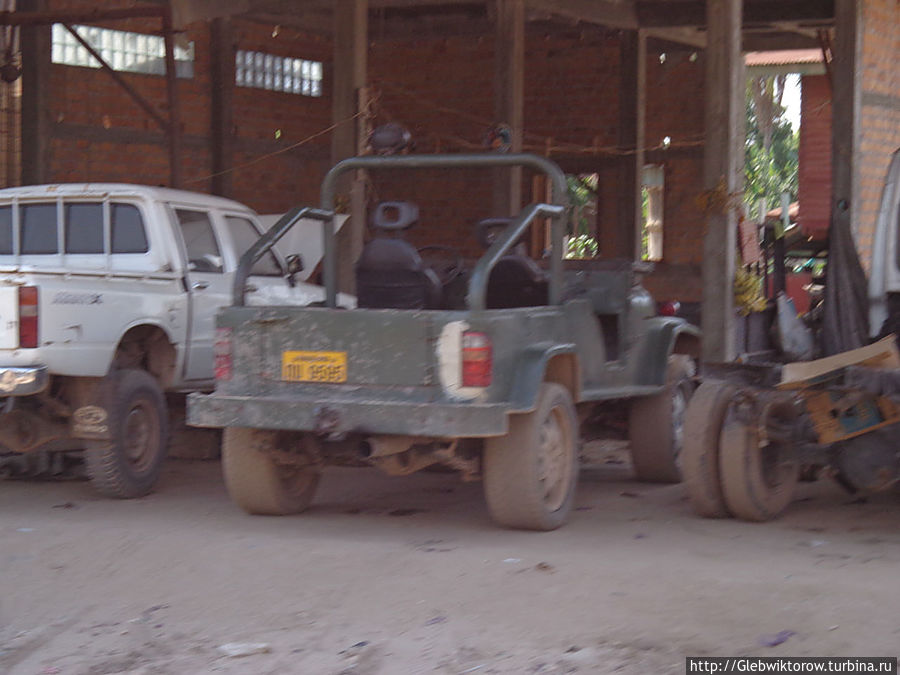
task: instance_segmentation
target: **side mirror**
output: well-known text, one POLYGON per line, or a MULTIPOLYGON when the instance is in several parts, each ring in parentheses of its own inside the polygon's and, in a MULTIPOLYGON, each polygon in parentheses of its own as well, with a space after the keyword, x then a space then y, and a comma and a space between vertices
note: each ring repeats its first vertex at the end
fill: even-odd
POLYGON ((292 254, 287 256, 285 260, 287 268, 287 278, 290 285, 292 286, 296 285, 295 276, 296 275, 304 270, 304 265, 300 254, 292 254))

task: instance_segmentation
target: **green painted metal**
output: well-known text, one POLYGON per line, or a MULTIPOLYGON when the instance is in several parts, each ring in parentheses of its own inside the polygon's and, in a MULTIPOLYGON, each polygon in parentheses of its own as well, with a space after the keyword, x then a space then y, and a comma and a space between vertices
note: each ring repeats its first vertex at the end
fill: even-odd
POLYGON ((324 273, 329 295, 328 307, 244 307, 242 299, 243 282, 235 284, 235 305, 218 314, 217 326, 232 329, 232 379, 218 382, 215 394, 189 396, 188 421, 197 426, 238 426, 305 431, 327 436, 384 434, 448 438, 497 436, 506 433, 509 414, 533 411, 541 384, 549 375, 569 385, 575 402, 588 403, 656 394, 664 389, 668 357, 680 335, 699 336, 699 331, 680 319, 655 317, 654 303, 637 279, 640 270, 631 261, 563 261, 562 246, 566 208, 564 175, 553 162, 533 155, 413 155, 398 157, 366 157, 346 159, 331 170, 323 183, 321 209, 295 209, 280 220, 240 262, 247 269, 301 216, 321 219, 325 237, 324 273), (334 190, 338 177, 348 170, 365 169, 499 167, 524 165, 548 174, 553 186, 553 203, 529 205, 489 248, 472 271, 465 310, 335 309, 336 281, 333 217, 334 190), (538 215, 552 219, 553 247, 550 263, 550 303, 546 306, 486 309, 486 287, 491 269, 538 215), (454 342, 462 330, 482 332, 491 337, 493 361, 491 385, 483 390, 464 392, 446 378, 459 348, 454 342), (347 380, 339 384, 284 381, 281 372, 285 351, 344 352, 347 362, 347 380))

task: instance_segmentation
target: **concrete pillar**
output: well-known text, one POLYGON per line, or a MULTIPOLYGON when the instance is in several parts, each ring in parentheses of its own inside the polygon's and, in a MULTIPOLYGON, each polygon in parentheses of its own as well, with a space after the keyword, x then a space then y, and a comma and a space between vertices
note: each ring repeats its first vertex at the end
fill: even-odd
POLYGON ((741 46, 742 0, 718 0, 706 3, 708 45, 706 51, 704 185, 707 196, 706 233, 704 239, 702 320, 703 338, 703 359, 712 362, 730 361, 735 357, 733 284, 736 250, 736 231, 743 187, 743 160, 745 105, 745 78, 741 46))

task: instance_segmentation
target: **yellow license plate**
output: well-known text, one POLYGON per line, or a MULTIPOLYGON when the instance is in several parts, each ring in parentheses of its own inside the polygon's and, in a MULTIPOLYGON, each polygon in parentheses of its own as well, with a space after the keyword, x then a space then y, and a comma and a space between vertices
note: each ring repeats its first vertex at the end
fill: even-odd
POLYGON ((312 382, 341 383, 347 381, 347 352, 307 351, 284 351, 282 357, 282 380, 296 382, 312 382))

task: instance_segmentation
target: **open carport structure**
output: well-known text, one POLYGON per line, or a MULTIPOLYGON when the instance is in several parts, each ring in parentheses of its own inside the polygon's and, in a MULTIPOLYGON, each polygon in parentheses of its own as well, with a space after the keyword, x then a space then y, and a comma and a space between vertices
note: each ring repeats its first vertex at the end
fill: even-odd
MULTIPOLYGON (((895 0, 554 0, 487 0, 460 2, 432 0, 246 0, 149 2, 54 0, 17 0, 3 11, 8 62, 22 67, 22 77, 5 88, 21 87, 21 99, 10 94, 7 118, 20 113, 20 145, 4 143, 8 184, 112 179, 167 184, 232 196, 264 211, 283 210, 297 202, 314 202, 314 187, 332 161, 358 153, 372 124, 396 120, 414 131, 419 151, 464 151, 482 147, 490 130, 503 129, 512 150, 531 150, 557 160, 567 172, 599 175, 595 228, 604 256, 639 256, 643 167, 661 166, 665 182, 663 255, 646 283, 659 300, 678 291, 681 300, 702 302, 705 359, 722 361, 734 355, 731 281, 742 178, 745 107, 743 52, 816 46, 825 52, 833 90, 833 219, 854 231, 859 247, 870 246, 880 180, 892 150, 900 144, 900 103, 897 67, 900 10, 895 0)), ((423 228, 440 228, 459 243, 472 238, 465 225, 490 210, 500 215, 541 193, 542 187, 510 171, 494 173, 490 180, 435 178, 414 187, 414 198, 437 203, 423 214, 423 228), (489 204, 475 211, 476 195, 489 204)), ((363 242, 366 192, 361 175, 343 187, 353 218, 340 243, 344 287, 352 285, 352 264, 363 242)), ((378 194, 392 192, 393 184, 378 184, 378 194)))

